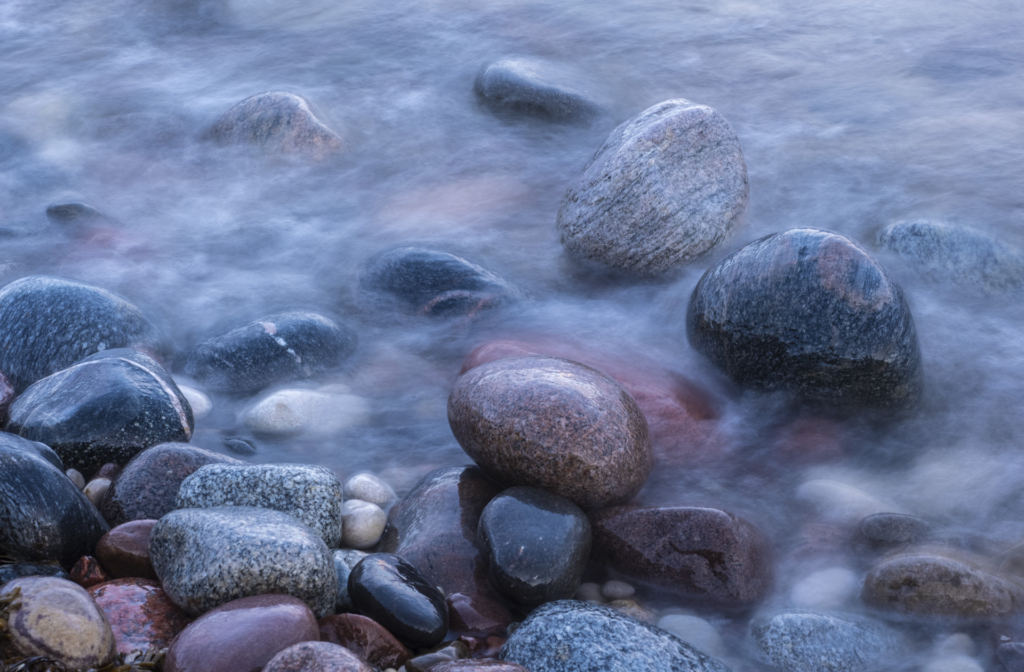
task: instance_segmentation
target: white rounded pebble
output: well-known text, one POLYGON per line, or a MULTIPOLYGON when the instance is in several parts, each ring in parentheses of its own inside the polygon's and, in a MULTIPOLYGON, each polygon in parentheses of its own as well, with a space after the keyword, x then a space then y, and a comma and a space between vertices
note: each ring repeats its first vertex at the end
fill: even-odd
POLYGON ((213 406, 211 399, 205 394, 199 390, 191 387, 179 384, 178 388, 189 403, 193 413, 193 417, 195 422, 208 416, 212 410, 213 406))
POLYGON ((935 651, 937 655, 941 656, 945 655, 952 656, 956 655, 969 656, 973 654, 975 650, 975 644, 971 637, 965 633, 954 633, 943 638, 936 643, 935 647, 935 651))
POLYGON ((657 623, 657 627, 667 631, 705 654, 715 657, 720 657, 725 654, 722 638, 714 627, 707 621, 696 616, 675 614, 662 617, 657 623))
POLYGON ((387 522, 387 515, 379 506, 360 500, 352 499, 344 502, 342 513, 343 528, 342 545, 347 548, 364 549, 371 547, 379 541, 387 522))
POLYGON ((851 525, 855 525, 869 515, 886 512, 895 513, 906 513, 902 509, 882 501, 854 487, 841 482, 825 479, 813 479, 802 483, 798 488, 796 494, 798 499, 809 503, 823 519, 830 522, 851 525))
POLYGON ((962 655, 958 655, 946 656, 944 655, 939 657, 931 659, 921 668, 923 672, 984 672, 984 667, 976 660, 968 656, 962 655))
POLYGON ((346 500, 359 500, 375 504, 383 508, 398 499, 396 493, 386 482, 371 473, 362 473, 351 477, 344 485, 344 496, 346 500))
POLYGON ((603 597, 609 600, 617 600, 630 598, 636 593, 635 588, 631 585, 623 581, 615 580, 610 580, 601 586, 601 593, 603 597))
POLYGON ((598 583, 586 582, 580 585, 575 594, 574 599, 582 601, 586 601, 599 604, 603 604, 605 600, 602 594, 601 586, 598 583))
POLYGON ((790 595, 793 606, 804 609, 819 610, 835 610, 841 608, 856 597, 860 588, 860 581, 856 573, 846 568, 836 567, 812 573, 797 583, 793 588, 790 595))
POLYGON ((256 432, 277 435, 286 435, 306 432, 326 434, 365 422, 369 418, 370 408, 368 402, 361 397, 349 394, 320 392, 302 389, 288 389, 275 392, 261 400, 244 412, 242 419, 245 425, 256 432))
POLYGON ((83 490, 86 484, 84 477, 80 472, 74 469, 67 469, 66 474, 69 478, 79 490, 83 490))
POLYGON ((89 482, 82 491, 90 501, 98 508, 101 504, 106 493, 111 483, 110 479, 104 478, 96 478, 89 482))

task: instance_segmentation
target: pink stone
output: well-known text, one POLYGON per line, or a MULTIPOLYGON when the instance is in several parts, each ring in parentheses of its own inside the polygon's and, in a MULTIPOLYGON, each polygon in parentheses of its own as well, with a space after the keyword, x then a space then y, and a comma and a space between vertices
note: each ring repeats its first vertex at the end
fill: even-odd
POLYGON ((142 519, 128 522, 113 528, 98 541, 96 548, 96 556, 103 566, 113 578, 140 578, 157 579, 149 554, 149 536, 157 521, 152 519, 142 519))
POLYGON ((140 578, 123 578, 93 586, 88 591, 107 618, 113 631, 119 653, 128 653, 135 650, 166 649, 171 642, 188 624, 190 619, 177 606, 173 604, 156 581, 140 578))

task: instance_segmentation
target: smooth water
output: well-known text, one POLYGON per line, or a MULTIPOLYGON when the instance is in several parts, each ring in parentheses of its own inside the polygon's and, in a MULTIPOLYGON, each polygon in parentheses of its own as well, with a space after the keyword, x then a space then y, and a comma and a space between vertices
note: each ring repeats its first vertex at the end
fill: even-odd
MULTIPOLYGON (((437 466, 467 461, 448 429, 444 404, 464 354, 489 338, 539 333, 611 352, 642 354, 722 395, 720 426, 728 456, 711 467, 661 464, 641 500, 661 504, 702 504, 730 509, 764 526, 786 559, 812 516, 794 493, 809 478, 835 479, 998 549, 1024 539, 1020 402, 1024 389, 1024 310, 1019 293, 980 295, 922 277, 896 258, 878 253, 907 291, 921 341, 927 385, 924 407, 910 418, 882 427, 851 421, 839 426, 844 457, 807 464, 776 459, 771 446, 782 418, 779 400, 736 394, 688 347, 683 324, 688 297, 699 275, 719 257, 760 236, 800 225, 838 230, 873 250, 877 229, 894 220, 923 216, 968 225, 1019 246, 1024 241, 1024 4, 1009 2, 726 0, 720 2, 438 1, 407 2, 116 0, 68 2, 5 0, 0 15, 0 281, 42 272, 82 280, 122 294, 141 306, 183 350, 201 339, 278 310, 309 308, 345 321, 359 332, 360 349, 347 369, 330 379, 371 400, 371 420, 337 435, 259 441, 259 460, 320 462, 344 474, 437 466), (657 102, 677 96, 710 105, 731 121, 742 143, 752 188, 747 221, 720 248, 673 279, 652 283, 618 282, 575 272, 563 257, 553 220, 565 188, 615 125, 657 102), (384 314, 360 301, 355 287, 361 262, 380 249, 407 241, 457 253, 510 279, 532 296, 520 306, 476 321, 441 321, 384 314), (247 95, 283 89, 304 95, 349 145, 344 155, 322 162, 267 157, 249 148, 222 148, 202 138, 218 115, 247 95), (471 81, 482 64, 509 55, 556 62, 609 110, 609 116, 584 127, 497 118, 478 105, 471 81), (119 222, 102 230, 77 230, 47 222, 47 204, 85 200, 119 222)), ((235 417, 244 402, 214 397, 216 412, 197 426, 195 442, 219 450, 224 436, 248 436, 235 417)), ((777 592, 782 602, 798 571, 782 560, 777 592)))

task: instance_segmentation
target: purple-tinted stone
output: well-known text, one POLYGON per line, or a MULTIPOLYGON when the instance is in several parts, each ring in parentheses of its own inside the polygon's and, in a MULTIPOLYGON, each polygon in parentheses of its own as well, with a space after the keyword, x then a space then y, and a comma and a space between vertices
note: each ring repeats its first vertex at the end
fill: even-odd
POLYGON ((129 653, 135 650, 143 651, 167 648, 175 637, 189 624, 190 620, 169 598, 156 581, 139 578, 123 578, 89 587, 88 591, 105 615, 112 629, 119 653, 129 653))
POLYGON ((374 672, 369 666, 353 653, 341 646, 327 642, 303 642, 281 651, 263 668, 263 672, 374 672))
POLYGON ((386 628, 372 619, 358 614, 340 614, 323 617, 319 622, 321 641, 333 643, 347 648, 369 664, 380 669, 399 668, 411 657, 410 651, 393 636, 386 628))
POLYGON ((112 578, 127 578, 131 577, 157 579, 149 554, 149 542, 150 534, 157 521, 152 519, 127 522, 112 529, 98 541, 96 548, 96 557, 112 578))

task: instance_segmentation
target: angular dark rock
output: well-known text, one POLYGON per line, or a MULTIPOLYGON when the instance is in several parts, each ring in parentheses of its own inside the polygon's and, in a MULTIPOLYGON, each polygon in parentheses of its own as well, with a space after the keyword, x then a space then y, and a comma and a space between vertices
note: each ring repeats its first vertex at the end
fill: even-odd
POLYGON ((297 95, 286 92, 272 91, 254 95, 238 103, 226 111, 210 129, 209 136, 220 144, 232 144, 255 145, 284 154, 299 154, 319 159, 342 150, 344 146, 343 140, 314 114, 307 100, 297 95))
POLYGON ((601 113, 601 106, 585 93, 559 82, 566 77, 556 68, 545 63, 519 58, 511 58, 490 63, 481 70, 474 83, 474 91, 481 102, 493 112, 536 117, 560 123, 589 121, 601 113))

